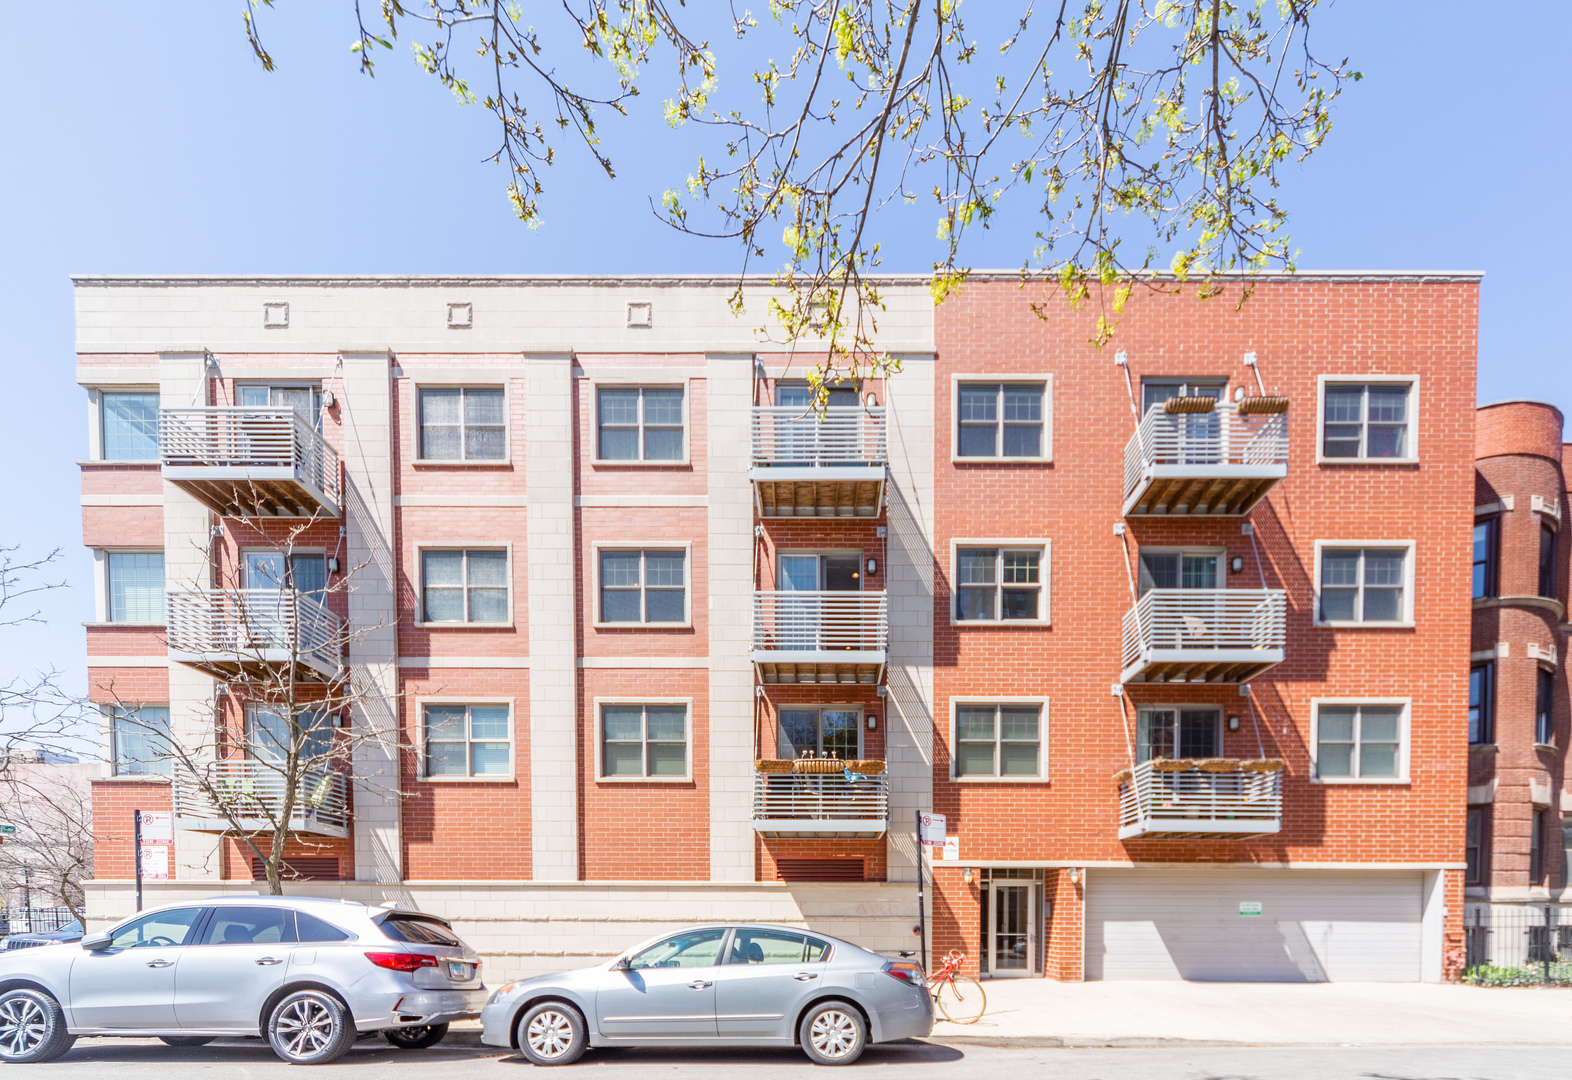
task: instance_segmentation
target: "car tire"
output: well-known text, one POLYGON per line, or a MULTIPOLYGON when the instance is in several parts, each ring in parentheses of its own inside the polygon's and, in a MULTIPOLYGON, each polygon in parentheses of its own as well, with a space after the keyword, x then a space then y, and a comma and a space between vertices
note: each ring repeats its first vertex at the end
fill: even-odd
POLYGON ((388 1043, 397 1048, 408 1050, 425 1049, 438 1043, 444 1038, 450 1028, 448 1023, 385 1029, 382 1034, 388 1043))
POLYGON ((836 999, 817 1003, 805 1013, 800 1023, 798 1032, 801 1047, 810 1060, 819 1065, 849 1065, 860 1057, 867 1044, 867 1024, 860 1011, 848 1002, 836 999))
POLYGON ((523 1056, 533 1064, 544 1066, 567 1065, 577 1060, 588 1046, 587 1025, 582 1013, 570 1004, 560 1001, 545 1001, 537 1004, 524 1012, 517 1024, 517 1044, 523 1056))
POLYGON ((77 1037, 68 1033, 63 1010, 53 996, 44 991, 26 988, 17 988, 0 995, 0 1062, 19 1064, 48 1062, 60 1057, 74 1046, 77 1037))
POLYGON ((204 1046, 214 1041, 216 1037, 184 1036, 159 1036, 159 1040, 169 1046, 179 1048, 194 1048, 204 1046))
POLYGON ((275 1053, 288 1064, 307 1065, 327 1064, 338 1059, 350 1050, 358 1035, 347 1007, 336 997, 324 991, 312 989, 288 994, 275 1005, 269 1016, 265 1034, 275 1053))

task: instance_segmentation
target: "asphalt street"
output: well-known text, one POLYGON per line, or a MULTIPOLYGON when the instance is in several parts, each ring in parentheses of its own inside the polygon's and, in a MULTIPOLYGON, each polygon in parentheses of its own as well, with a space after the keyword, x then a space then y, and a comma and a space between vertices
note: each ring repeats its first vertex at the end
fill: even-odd
MULTIPOLYGON (((1060 1080, 1486 1080, 1562 1080, 1567 1074, 1569 1046, 1503 1047, 1191 1047, 1176 1043, 1144 1048, 1017 1048, 912 1042, 870 1048, 852 1069, 922 1078, 1049 1077, 1060 1080)), ((233 1040, 194 1050, 176 1050, 148 1040, 83 1039, 67 1056, 43 1070, 51 1080, 98 1080, 105 1077, 156 1077, 160 1080, 210 1080, 321 1077, 397 1077, 404 1072, 413 1080, 515 1080, 534 1068, 516 1054, 462 1045, 406 1053, 366 1039, 339 1064, 304 1071, 281 1063, 259 1040, 233 1040)), ((744 1068, 751 1080, 809 1076, 817 1069, 796 1051, 618 1051, 593 1051, 561 1073, 600 1079, 669 1076, 732 1080, 744 1068)))

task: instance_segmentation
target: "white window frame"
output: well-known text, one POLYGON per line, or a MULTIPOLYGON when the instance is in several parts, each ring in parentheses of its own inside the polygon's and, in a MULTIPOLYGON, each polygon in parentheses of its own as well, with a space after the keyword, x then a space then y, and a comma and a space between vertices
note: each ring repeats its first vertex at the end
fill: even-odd
MULTIPOLYGON (((443 695, 439 696, 419 696, 415 697, 416 753, 416 782, 436 784, 490 784, 515 782, 517 777, 516 698, 501 696, 471 695, 456 696, 443 695), (506 706, 508 710, 508 754, 509 768, 507 774, 489 774, 481 776, 428 775, 426 771, 427 757, 427 726, 425 722, 425 710, 428 705, 447 706, 506 706)), ((465 739, 467 769, 469 765, 468 748, 472 741, 466 728, 465 739)), ((482 740, 490 743, 497 740, 482 740)))
POLYGON ((97 625, 120 627, 164 627, 167 623, 167 600, 169 589, 167 555, 166 559, 164 588, 166 617, 155 622, 119 622, 111 620, 109 554, 166 554, 162 546, 132 546, 126 545, 92 549, 94 564, 94 621, 97 625))
POLYGON ((115 711, 129 712, 147 708, 161 708, 170 712, 170 736, 174 738, 174 713, 168 702, 140 702, 135 704, 121 703, 104 703, 98 704, 102 725, 102 744, 106 751, 102 765, 102 779, 128 783, 173 783, 174 763, 172 756, 168 762, 170 773, 119 773, 119 756, 115 730, 115 711))
MULTIPOLYGON (((587 379, 590 388, 588 406, 589 410, 588 435, 590 442, 587 455, 592 466, 623 468, 672 468, 691 467, 693 430, 691 420, 692 380, 688 378, 671 379, 659 377, 659 373, 651 371, 652 377, 647 379, 587 379), (682 393, 682 456, 676 459, 647 460, 642 457, 635 459, 604 459, 599 456, 599 393, 601 389, 623 390, 634 389, 679 389, 682 393)), ((639 442, 641 456, 643 451, 643 400, 640 396, 639 442)))
POLYGON ((413 395, 410 412, 410 423, 412 442, 409 453, 412 465, 451 468, 492 468, 510 466, 512 462, 512 397, 511 380, 499 370, 496 383, 481 379, 469 379, 453 381, 418 380, 413 382, 413 395), (423 390, 489 390, 499 388, 503 391, 503 426, 504 452, 502 458, 482 459, 430 459, 419 456, 422 449, 420 417, 420 401, 423 390))
MULTIPOLYGON (((1420 404, 1420 377, 1415 375, 1357 374, 1320 374, 1317 381, 1317 395, 1316 460, 1319 465, 1388 465, 1417 464, 1420 459, 1419 430, 1420 404), (1325 457, 1326 393, 1328 384, 1386 385, 1393 386, 1405 385, 1409 387, 1407 457, 1398 457, 1371 458, 1362 455, 1355 457, 1325 457)), ((1365 440, 1362 426, 1361 444, 1362 450, 1365 440)), ((1368 426, 1367 419, 1361 425, 1368 426)))
MULTIPOLYGON (((1041 373, 994 373, 951 374, 949 435, 950 460, 956 464, 1001 465, 1047 463, 1053 462, 1053 375, 1041 373), (1042 454, 1034 457, 976 456, 962 456, 958 454, 959 434, 959 390, 962 383, 1021 384, 1042 383, 1044 392, 1043 413, 1042 454)), ((1002 415, 998 422, 1002 428, 1004 421, 1002 415)))
POLYGON ((593 729, 595 781, 599 784, 689 784, 693 783, 694 699, 690 697, 627 696, 597 697, 593 699, 593 729), (609 776, 604 773, 603 746, 603 706, 616 706, 681 705, 685 707, 685 773, 680 776, 609 776))
POLYGON ((464 630, 493 630, 513 627, 515 620, 515 577, 516 569, 512 542, 497 543, 493 542, 475 541, 471 542, 417 542, 414 547, 415 589, 417 606, 413 616, 413 626, 421 628, 464 630), (425 587, 423 558, 426 551, 465 551, 470 550, 502 550, 506 552, 507 570, 506 574, 507 606, 506 618, 499 622, 442 621, 432 622, 424 620, 425 604, 424 591, 425 587))
POLYGON ((952 698, 949 711, 949 772, 951 782, 963 784, 1044 784, 1050 782, 1050 758, 1049 745, 1050 723, 1050 704, 1047 696, 1027 697, 1001 696, 969 696, 952 698), (1015 705, 1039 707, 1039 773, 1034 776, 1022 775, 964 776, 958 775, 958 714, 962 706, 1010 706, 1015 705))
MULTIPOLYGON (((866 728, 868 708, 867 703, 802 701, 800 702, 780 702, 776 704, 773 731, 774 752, 778 758, 782 753, 780 742, 780 721, 779 714, 784 711, 813 711, 821 714, 826 711, 854 711, 858 714, 857 735, 857 755, 860 759, 866 752, 866 728)), ((819 740, 822 744, 822 718, 819 740)))
MULTIPOLYGON (((1046 538, 1028 539, 990 539, 952 538, 949 568, 951 597, 949 606, 950 626, 1008 629, 1026 627, 1048 627, 1052 625, 1051 616, 1052 540, 1046 538), (992 619, 988 620, 962 619, 958 617, 959 600, 961 587, 958 580, 958 561, 960 548, 991 548, 1003 550, 1041 548, 1039 617, 1035 619, 992 619)), ((995 590, 1003 588, 1004 584, 1001 580, 995 583, 995 590)))
POLYGON ((1139 755, 1139 732, 1140 714, 1161 711, 1173 711, 1179 720, 1178 714, 1185 712, 1211 711, 1216 713, 1216 742, 1219 757, 1227 756, 1223 750, 1227 734, 1224 706, 1218 704, 1205 702, 1174 701, 1170 702, 1145 702, 1136 706, 1136 722, 1131 732, 1137 759, 1139 755))
POLYGON ((1314 593, 1313 625, 1320 628, 1377 630, 1415 627, 1416 542, 1412 539, 1396 540, 1363 539, 1349 540, 1318 540, 1314 544, 1314 567, 1313 571, 1314 593), (1324 549, 1342 550, 1371 549, 1404 549, 1403 618, 1396 621, 1326 620, 1321 619, 1322 559, 1324 549))
MULTIPOLYGON (((596 629, 679 629, 692 627, 694 605, 692 541, 631 540, 627 541, 594 541, 591 546, 592 562, 591 572, 592 590, 589 600, 592 605, 591 624, 596 629), (602 551, 619 551, 680 550, 684 552, 683 568, 684 618, 681 622, 602 622, 600 560, 602 551)), ((643 572, 641 560, 641 611, 643 593, 648 586, 642 582, 643 572)))
POLYGON ((125 465, 155 467, 160 465, 161 455, 148 459, 113 459, 105 457, 103 394, 128 393, 161 395, 161 390, 157 384, 138 384, 117 384, 88 387, 89 421, 89 447, 88 460, 94 463, 121 464, 125 465))
MULTIPOLYGON (((1311 698, 1310 752, 1312 761, 1311 783, 1330 785, 1405 785, 1410 783, 1411 725, 1412 697, 1401 697, 1358 696, 1354 697, 1311 698), (1340 706, 1401 706, 1399 721, 1399 745, 1397 759, 1398 775, 1393 777, 1322 777, 1319 772, 1319 734, 1320 712, 1323 705, 1340 706)), ((1355 744, 1356 754, 1363 742, 1355 744)))

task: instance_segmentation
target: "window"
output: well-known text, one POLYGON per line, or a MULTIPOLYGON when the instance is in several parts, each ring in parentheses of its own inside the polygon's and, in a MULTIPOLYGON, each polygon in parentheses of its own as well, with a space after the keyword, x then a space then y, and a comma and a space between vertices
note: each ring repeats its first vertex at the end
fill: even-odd
POLYGON ((1218 401, 1226 399, 1226 380, 1154 380, 1142 379, 1143 417, 1154 407, 1162 407, 1171 397, 1208 397, 1218 401))
POLYGON ((1473 534, 1472 579, 1472 597, 1476 599, 1497 596, 1498 584, 1499 535, 1500 517, 1493 516, 1475 524, 1473 534))
POLYGON ((1465 852, 1466 862, 1465 885, 1481 884, 1485 809, 1476 807, 1467 809, 1465 852))
POLYGON ((1046 773, 1042 752, 1042 722, 1043 706, 1039 704, 987 704, 957 703, 956 708, 955 770, 956 778, 1035 779, 1046 773))
POLYGON ((156 391, 114 392, 105 391, 100 394, 102 459, 109 461, 155 461, 159 459, 159 395, 156 391))
POLYGON ((607 549, 599 551, 599 621, 603 624, 685 625, 687 621, 686 588, 686 553, 685 549, 669 550, 607 549))
POLYGON ((287 908, 220 906, 215 908, 199 943, 203 945, 258 944, 294 943, 296 939, 294 912, 287 908))
POLYGON ((1139 593, 1143 595, 1152 588, 1169 589, 1218 589, 1218 565, 1222 556, 1214 552, 1182 552, 1142 550, 1140 554, 1139 579, 1139 593))
POLYGON ((1411 617, 1406 603, 1408 548, 1327 548, 1320 551, 1319 578, 1319 621, 1323 624, 1350 623, 1405 623, 1411 617))
POLYGON ((313 429, 321 431, 321 390, 319 386, 305 385, 242 385, 237 387, 237 402, 239 406, 277 409, 290 408, 313 429))
POLYGON ((1043 459, 1048 456, 1045 426, 1045 401, 1048 397, 1046 381, 1025 383, 958 383, 956 398, 957 425, 955 457, 962 459, 987 458, 1043 459))
POLYGON ((429 461, 502 461, 507 454, 504 392, 502 388, 467 388, 421 388, 418 397, 418 458, 429 461))
POLYGON ((861 758, 861 711, 854 708, 830 708, 820 709, 782 708, 778 714, 776 754, 783 758, 798 758, 809 752, 822 756, 830 756, 845 759, 861 758))
POLYGON ((142 916, 113 931, 108 949, 112 951, 137 947, 164 947, 184 945, 203 909, 192 907, 159 911, 142 916))
POLYGON ((403 941, 408 943, 463 948, 464 944, 453 932, 450 925, 443 921, 435 918, 418 916, 401 912, 395 912, 380 920, 378 924, 383 934, 392 940, 403 941))
POLYGON ((989 547, 956 547, 955 552, 955 596, 954 619, 958 622, 992 622, 997 621, 1046 622, 1048 617, 1045 589, 1047 562, 1047 544, 1015 546, 1002 543, 989 547))
POLYGON ((508 555, 506 549, 469 549, 465 550, 425 550, 421 554, 423 621, 431 623, 503 624, 509 620, 508 555))
POLYGON ((1410 397, 1413 388, 1411 384, 1361 384, 1328 382, 1324 389, 1323 432, 1322 456, 1327 459, 1405 459, 1414 457, 1410 427, 1410 397))
POLYGON ((164 552, 108 552, 105 557, 107 608, 108 621, 119 623, 161 624, 165 622, 164 552))
POLYGON ((1323 780, 1401 779, 1406 770, 1402 752, 1403 705, 1323 703, 1317 706, 1317 778, 1323 780))
POLYGON ((115 775, 134 776, 169 776, 172 772, 169 744, 170 730, 170 712, 168 706, 143 706, 136 708, 115 708, 111 714, 111 738, 115 775))
POLYGON ((679 387, 653 388, 619 388, 603 387, 597 389, 597 461, 631 461, 680 462, 685 459, 684 436, 684 390, 679 387))
POLYGON ((605 704, 600 706, 601 719, 600 774, 602 778, 635 778, 640 779, 687 778, 689 773, 687 723, 688 707, 681 703, 646 704, 605 704))
POLYGON ((296 911, 298 939, 300 943, 315 942, 334 942, 355 940, 355 936, 321 919, 307 913, 296 911))
POLYGON ((1553 745, 1553 708, 1555 675, 1553 671, 1541 667, 1536 670, 1536 703, 1535 742, 1542 745, 1553 745))
POLYGON ((1214 709, 1143 709, 1138 714, 1138 762, 1161 758, 1212 758, 1220 756, 1220 712, 1214 709))
POLYGON ((685 932, 663 940, 629 957, 629 968, 636 969, 663 967, 708 967, 718 964, 720 948, 726 933, 725 929, 704 929, 685 932))
POLYGON ((325 603, 327 583, 326 555, 322 553, 285 552, 271 549, 245 550, 242 554, 242 587, 248 589, 279 589, 291 588, 296 592, 306 594, 320 603, 325 603))
POLYGON ((728 955, 728 964, 797 964, 818 962, 823 959, 827 946, 825 942, 799 934, 740 928, 735 933, 728 955))
POLYGON ((1540 534, 1538 588, 1538 596, 1554 598, 1556 593, 1555 557, 1556 551, 1556 531, 1547 524, 1542 524, 1540 534))
POLYGON ((510 706, 505 703, 491 704, 426 704, 423 708, 424 775, 429 778, 470 777, 481 778, 510 776, 512 772, 510 706))
POLYGON ((333 717, 326 711, 303 709, 296 713, 294 725, 290 721, 286 710, 251 704, 245 710, 245 732, 247 753, 254 759, 280 764, 284 762, 293 744, 299 761, 309 766, 322 767, 332 748, 333 717))
POLYGON ((1529 885, 1540 885, 1545 882, 1545 866, 1543 838, 1548 818, 1547 811, 1537 809, 1532 812, 1531 823, 1529 870, 1529 885))
POLYGON ((1470 745, 1488 744, 1494 741, 1493 727, 1495 696, 1495 665, 1493 661, 1472 665, 1470 672, 1468 712, 1468 733, 1470 745))

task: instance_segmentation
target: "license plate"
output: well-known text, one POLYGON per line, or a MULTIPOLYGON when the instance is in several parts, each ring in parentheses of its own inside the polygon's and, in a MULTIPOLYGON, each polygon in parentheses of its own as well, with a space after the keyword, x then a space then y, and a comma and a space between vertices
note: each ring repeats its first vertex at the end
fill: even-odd
POLYGON ((446 965, 449 978, 462 981, 470 979, 472 974, 472 970, 471 966, 465 963, 449 962, 446 965))

